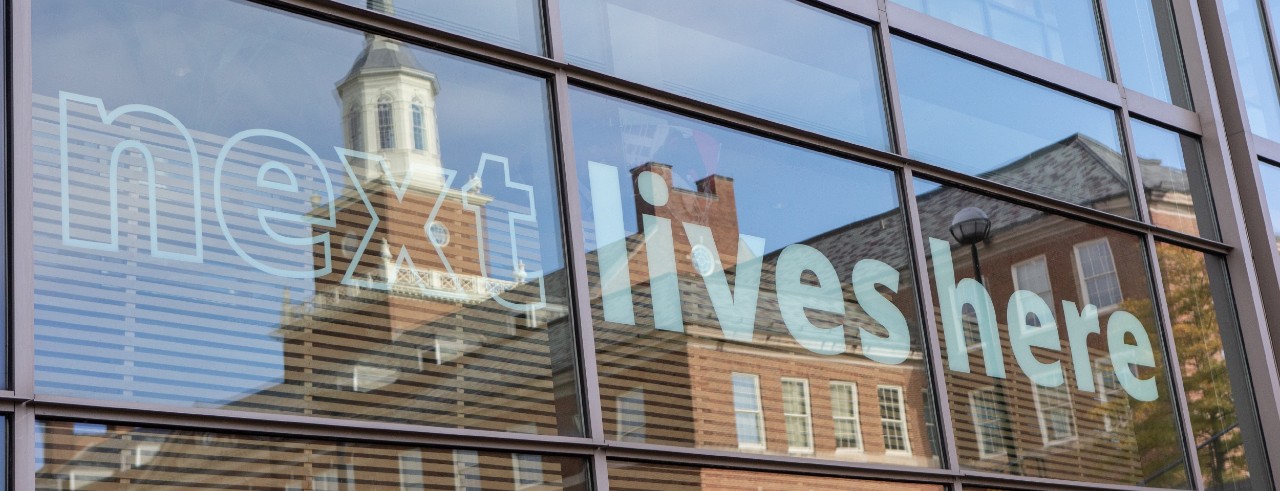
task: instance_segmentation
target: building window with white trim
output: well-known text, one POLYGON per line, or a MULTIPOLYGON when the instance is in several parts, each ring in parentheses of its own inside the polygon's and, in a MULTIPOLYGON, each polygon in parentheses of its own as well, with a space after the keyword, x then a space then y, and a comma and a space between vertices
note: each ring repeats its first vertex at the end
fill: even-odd
POLYGON ((513 470, 515 486, 515 490, 520 490, 534 488, 544 484, 542 456, 533 454, 513 454, 513 470))
POLYGON ((980 325, 977 319, 977 314, 972 304, 966 303, 961 306, 961 319, 965 343, 968 351, 978 350, 982 347, 982 343, 980 325))
POLYGON ((643 387, 635 387, 616 397, 617 409, 617 432, 616 439, 620 441, 645 442, 645 400, 643 387))
POLYGON ((902 387, 898 386, 878 386, 878 395, 884 446, 887 453, 911 453, 907 422, 905 418, 905 404, 902 387))
POLYGON ((1065 384, 1055 387, 1044 387, 1037 384, 1032 384, 1032 390, 1034 402, 1043 440, 1045 446, 1060 444, 1074 440, 1077 436, 1075 416, 1069 387, 1065 384))
POLYGON ((363 151, 362 114, 359 107, 352 107, 349 112, 348 120, 349 146, 352 150, 363 151))
POLYGON ((813 453, 813 448, 811 408, 808 379, 782 378, 783 409, 789 448, 789 453, 813 453))
MULTIPOLYGON (((1095 360, 1094 367, 1095 387, 1099 394, 1098 399, 1102 409, 1104 428, 1108 433, 1121 433, 1127 430, 1131 416, 1131 409, 1129 403, 1129 398, 1120 383, 1116 374, 1108 360, 1104 359, 1095 360)), ((1118 434, 1112 436, 1119 437, 1124 435, 1118 434)))
POLYGON ((400 491, 420 491, 425 489, 425 483, 422 452, 418 449, 411 449, 403 451, 398 454, 398 458, 400 479, 400 491))
POLYGON ((733 398, 738 442, 740 449, 765 449, 764 433, 759 387, 759 379, 757 375, 742 373, 732 373, 733 398))
POLYGON ((395 145, 392 104, 390 98, 384 98, 379 100, 377 107, 377 116, 379 143, 380 149, 392 149, 395 145))
POLYGON ((1012 267, 1012 274, 1015 289, 1029 291, 1038 295, 1052 308, 1054 304, 1053 293, 1048 270, 1046 257, 1042 255, 1016 264, 1012 267))
POLYGON ((980 458, 989 458, 1008 454, 1007 429, 1009 422, 1008 409, 1003 394, 993 386, 989 386, 973 390, 969 394, 971 413, 976 434, 980 458))
POLYGON ((339 491, 339 474, 338 469, 331 468, 322 471, 315 475, 312 480, 312 489, 315 491, 339 491))
POLYGON ((1087 303, 1092 304, 1101 309, 1119 304, 1123 298, 1111 248, 1106 238, 1078 244, 1074 248, 1081 289, 1087 303))
POLYGON ((862 451, 863 447, 859 419, 857 385, 851 382, 831 382, 832 414, 834 425, 834 437, 837 451, 862 451))
POLYGON ((412 131, 415 150, 426 150, 425 135, 425 129, 424 110, 422 104, 416 103, 412 105, 412 131))
POLYGON ((453 450, 453 459, 454 483, 456 491, 482 491, 482 482, 480 473, 479 456, 477 452, 473 450, 453 450))

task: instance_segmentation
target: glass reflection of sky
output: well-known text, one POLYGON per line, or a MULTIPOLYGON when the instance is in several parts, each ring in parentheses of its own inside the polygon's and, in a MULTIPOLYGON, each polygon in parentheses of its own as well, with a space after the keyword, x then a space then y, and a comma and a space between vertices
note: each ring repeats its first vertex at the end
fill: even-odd
MULTIPOLYGON (((1280 233, 1280 168, 1267 162, 1261 162, 1259 166, 1263 187, 1267 197, 1269 215, 1273 232, 1280 233)), ((1280 250, 1280 236, 1276 236, 1277 250, 1280 250)))
MULTIPOLYGON (((539 13, 539 2, 535 0, 393 0, 381 0, 385 3, 393 3, 394 11, 392 15, 403 19, 507 47, 533 53, 542 53, 542 29, 539 13)), ((340 2, 363 7, 367 6, 369 0, 339 0, 340 2)))
MULTIPOLYGON (((342 116, 335 89, 365 44, 365 35, 246 3, 207 0, 181 3, 155 1, 113 2, 40 1, 33 9, 33 84, 38 107, 56 110, 60 90, 103 99, 107 111, 128 104, 144 104, 172 113, 202 142, 199 150, 203 185, 205 247, 211 257, 235 257, 218 231, 212 200, 212 171, 220 142, 244 129, 265 128, 294 136, 319 154, 338 194, 351 185, 333 147, 343 145, 342 116)), ((126 397, 180 404, 218 405, 278 379, 282 370, 280 341, 270 334, 281 325, 281 304, 304 302, 314 291, 313 281, 270 276, 241 261, 206 261, 202 264, 156 259, 140 247, 113 255, 64 246, 56 235, 55 217, 36 236, 38 360, 41 390, 99 397, 126 397), (147 382, 112 374, 95 390, 88 372, 69 366, 118 365, 124 360, 98 357, 123 356, 118 344, 146 338, 145 345, 187 350, 195 365, 151 365, 147 382), (137 260, 134 293, 97 286, 68 290, 66 275, 77 275, 90 285, 107 272, 92 263, 117 264, 137 260), (124 330, 137 320, 117 307, 136 302, 135 310, 156 324, 135 335, 124 330), (97 305, 103 309, 96 321, 85 315, 97 305), (172 347, 201 339, 189 349, 172 347)), ((547 84, 539 79, 408 46, 421 65, 435 74, 441 86, 436 105, 444 167, 457 171, 456 189, 476 173, 483 152, 510 158, 510 179, 533 187, 539 233, 519 246, 534 258, 527 270, 562 270, 564 259, 550 144, 547 84)), ((37 121, 38 195, 57 196, 57 126, 37 121)), ((512 278, 509 240, 490 231, 490 250, 497 263, 491 278, 512 278)), ((488 170, 483 191, 498 203, 520 203, 521 192, 502 187, 502 174, 488 170)), ((275 197, 263 198, 287 213, 304 213, 316 204, 275 197)), ((318 172, 300 176, 303 190, 318 189, 318 172)), ((295 266, 313 261, 308 253, 280 259, 295 266)), ((277 144, 271 147, 298 155, 298 148, 277 144)))
POLYGON ((898 4, 1071 67, 1104 79, 1108 72, 1105 64, 1094 0, 1012 0, 994 1, 972 0, 892 0, 898 4))
POLYGON ((561 2, 567 57, 571 63, 751 114, 885 150, 889 144, 873 31, 869 27, 796 2, 769 0, 739 0, 732 2, 676 0, 565 0, 561 2))
MULTIPOLYGON (((738 208, 738 225, 741 233, 765 238, 769 252, 898 208, 899 202, 892 172, 801 149, 583 91, 574 89, 571 97, 576 152, 581 167, 588 159, 623 169, 629 169, 650 161, 672 165, 674 187, 693 190, 696 181, 710 175, 732 177, 738 208), (635 137, 624 142, 621 135, 637 127, 654 127, 654 136, 645 144, 635 137)), ((638 233, 634 202, 626 202, 623 207, 626 233, 638 233)), ((591 199, 584 191, 583 200, 591 199)))
POLYGON ((1087 137, 1115 155, 1122 154, 1116 116, 1113 111, 962 59, 896 36, 893 40, 894 55, 908 141, 908 152, 912 157, 956 170, 1024 188, 1042 194, 1079 203, 1088 202, 1103 196, 1061 196, 1058 182, 1038 176, 1014 179, 995 172, 1027 155, 1076 135, 1087 137))
POLYGON ((1280 96, 1277 92, 1277 81, 1270 54, 1269 43, 1258 0, 1225 0, 1223 4, 1231 40, 1231 45, 1252 133, 1280 142, 1280 96))

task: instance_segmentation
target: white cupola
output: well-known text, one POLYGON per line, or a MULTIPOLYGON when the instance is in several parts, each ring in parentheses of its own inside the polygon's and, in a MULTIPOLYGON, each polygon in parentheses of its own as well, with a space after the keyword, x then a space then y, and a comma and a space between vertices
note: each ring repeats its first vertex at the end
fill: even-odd
MULTIPOLYGON (((386 161, 394 179, 398 182, 406 175, 410 176, 410 185, 436 188, 443 184, 435 103, 439 88, 435 75, 422 67, 412 52, 399 41, 378 35, 367 35, 364 49, 347 74, 336 86, 343 112, 344 147, 382 156, 386 161)), ((368 0, 368 9, 388 14, 395 12, 392 0, 368 0)), ((362 163, 363 180, 379 179, 384 171, 378 164, 362 163)))

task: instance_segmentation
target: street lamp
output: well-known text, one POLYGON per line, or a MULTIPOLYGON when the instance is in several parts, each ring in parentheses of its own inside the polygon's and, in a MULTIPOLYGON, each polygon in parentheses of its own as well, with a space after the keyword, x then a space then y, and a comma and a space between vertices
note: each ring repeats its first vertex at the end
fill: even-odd
MULTIPOLYGON (((986 212, 976 207, 966 207, 957 212, 954 216, 949 230, 953 237, 962 245, 970 246, 971 256, 976 281, 983 283, 979 258, 977 250, 977 244, 988 239, 991 231, 991 221, 986 212)), ((995 386, 1001 398, 1007 404, 1002 412, 1001 423, 1003 427, 1005 439, 1003 443, 1008 460, 1008 466, 1012 473, 1021 474, 1023 470, 1020 459, 1017 454, 1016 441, 1011 421, 1008 416, 1006 390, 1003 379, 996 379, 995 386)))
POLYGON ((991 221, 987 213, 976 207, 966 207, 955 214, 949 230, 953 237, 962 245, 970 245, 975 278, 979 283, 983 282, 977 250, 977 244, 984 241, 989 237, 991 226, 991 221))

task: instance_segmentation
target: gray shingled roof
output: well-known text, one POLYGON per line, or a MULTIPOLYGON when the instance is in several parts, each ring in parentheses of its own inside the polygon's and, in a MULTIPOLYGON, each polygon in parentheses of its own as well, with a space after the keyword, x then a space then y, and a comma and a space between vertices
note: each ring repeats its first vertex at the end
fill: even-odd
POLYGON ((425 74, 430 74, 418 61, 411 51, 397 41, 376 36, 370 39, 343 80, 349 80, 359 74, 375 71, 382 71, 404 69, 421 72, 425 74))

